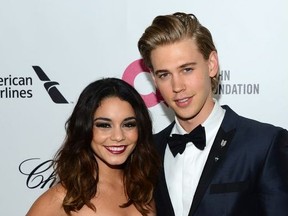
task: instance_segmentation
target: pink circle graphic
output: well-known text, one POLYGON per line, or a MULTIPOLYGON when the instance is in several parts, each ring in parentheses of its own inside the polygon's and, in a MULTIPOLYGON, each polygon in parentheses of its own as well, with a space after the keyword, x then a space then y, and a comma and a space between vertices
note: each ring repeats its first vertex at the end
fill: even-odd
MULTIPOLYGON (((133 61, 125 70, 122 76, 122 79, 134 87, 135 87, 134 82, 137 76, 141 73, 150 73, 149 69, 145 66, 143 61, 142 59, 138 59, 138 60, 133 61)), ((141 96, 143 99, 145 103, 148 108, 152 107, 163 101, 163 99, 158 91, 155 92, 157 93, 152 92, 146 95, 141 94, 141 96)))

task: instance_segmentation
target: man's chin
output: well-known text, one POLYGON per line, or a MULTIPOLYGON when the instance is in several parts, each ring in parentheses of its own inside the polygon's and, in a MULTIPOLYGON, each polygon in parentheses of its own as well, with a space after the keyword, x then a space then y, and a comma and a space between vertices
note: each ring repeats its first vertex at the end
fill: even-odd
POLYGON ((181 121, 186 121, 193 120, 194 119, 196 115, 180 115, 176 113, 177 120, 178 119, 181 121))

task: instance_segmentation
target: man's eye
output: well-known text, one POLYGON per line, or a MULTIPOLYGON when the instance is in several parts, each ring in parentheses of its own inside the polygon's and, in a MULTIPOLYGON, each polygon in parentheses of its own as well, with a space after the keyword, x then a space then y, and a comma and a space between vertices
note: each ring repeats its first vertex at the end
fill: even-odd
POLYGON ((183 70, 185 73, 190 72, 194 71, 193 70, 193 68, 189 68, 191 67, 187 68, 184 68, 183 70))
POLYGON ((112 126, 110 124, 106 123, 95 123, 95 126, 99 128, 109 128, 112 126))
POLYGON ((159 73, 158 76, 158 78, 163 79, 168 76, 168 73, 159 73))

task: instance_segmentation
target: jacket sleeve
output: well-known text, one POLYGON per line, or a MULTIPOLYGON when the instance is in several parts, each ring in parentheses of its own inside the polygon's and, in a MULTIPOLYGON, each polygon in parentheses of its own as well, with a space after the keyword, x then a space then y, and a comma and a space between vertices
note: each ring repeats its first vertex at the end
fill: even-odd
POLYGON ((259 177, 259 189, 258 187, 259 194, 260 208, 262 212, 261 215, 266 216, 288 216, 288 133, 286 129, 282 129, 275 135, 271 142, 270 148, 267 154, 266 159, 264 163, 263 170, 259 177))

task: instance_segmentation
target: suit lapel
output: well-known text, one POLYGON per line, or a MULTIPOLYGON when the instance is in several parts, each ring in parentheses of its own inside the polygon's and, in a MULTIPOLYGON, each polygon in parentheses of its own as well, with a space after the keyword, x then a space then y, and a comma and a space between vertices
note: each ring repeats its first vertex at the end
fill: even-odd
POLYGON ((155 140, 156 146, 157 149, 160 154, 162 165, 160 172, 158 185, 156 188, 155 199, 161 207, 159 208, 165 208, 165 213, 166 211, 169 216, 173 216, 175 215, 170 197, 165 177, 164 168, 164 157, 167 144, 168 136, 169 138, 172 129, 175 123, 176 122, 172 122, 168 127, 159 134, 155 136, 155 140))
POLYGON ((189 215, 193 215, 194 214, 202 199, 219 165, 223 159, 233 138, 236 131, 235 126, 236 116, 232 110, 225 106, 226 107, 222 107, 227 110, 226 111, 224 119, 218 132, 216 136, 208 157, 197 187, 190 210, 189 215), (233 120, 235 121, 231 121, 231 117, 233 120))

